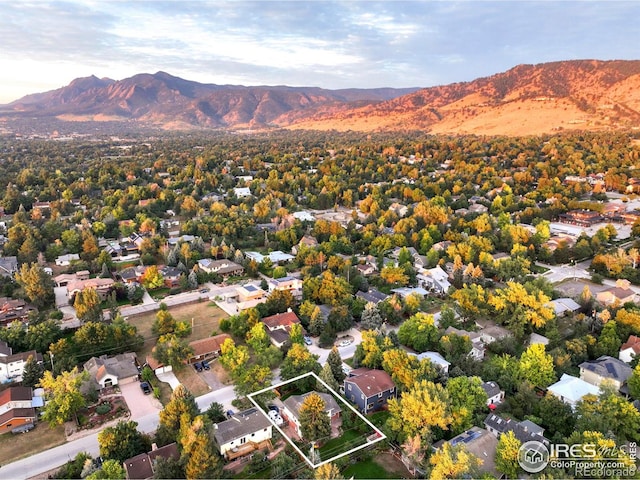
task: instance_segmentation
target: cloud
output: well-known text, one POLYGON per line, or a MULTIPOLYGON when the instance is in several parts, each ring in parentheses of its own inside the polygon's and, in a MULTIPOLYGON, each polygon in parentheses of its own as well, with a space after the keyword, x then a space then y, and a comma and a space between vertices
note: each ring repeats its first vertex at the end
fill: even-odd
POLYGON ((513 2, 455 1, 236 1, 203 0, 191 1, 45 0, 21 2, 0 2, 0 60, 4 70, 0 78, 6 94, 9 85, 32 88, 34 66, 45 68, 56 87, 66 74, 66 84, 76 77, 92 74, 116 78, 160 70, 202 82, 221 83, 314 85, 330 88, 390 86, 426 86, 469 80, 506 70, 518 64, 580 58, 637 58, 637 20, 640 16, 640 2, 522 1, 513 2))

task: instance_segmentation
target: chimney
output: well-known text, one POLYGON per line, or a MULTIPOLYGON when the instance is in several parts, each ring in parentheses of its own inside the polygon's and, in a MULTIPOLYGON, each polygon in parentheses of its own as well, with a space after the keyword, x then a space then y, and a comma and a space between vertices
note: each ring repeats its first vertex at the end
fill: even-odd
POLYGON ((151 447, 151 451, 154 451, 158 449, 157 444, 158 443, 153 442, 155 443, 152 443, 151 447))
POLYGON ((292 312, 292 310, 289 306, 289 308, 287 308, 287 312, 290 313, 292 312))

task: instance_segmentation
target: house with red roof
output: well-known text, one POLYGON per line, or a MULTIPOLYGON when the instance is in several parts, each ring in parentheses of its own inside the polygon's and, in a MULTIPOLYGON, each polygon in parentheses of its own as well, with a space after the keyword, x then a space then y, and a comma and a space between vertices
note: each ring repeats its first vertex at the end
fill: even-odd
POLYGON ((630 335, 628 339, 621 347, 619 353, 618 359, 626 363, 630 363, 633 359, 634 356, 640 356, 640 337, 634 335, 630 335))
POLYGON ((12 387, 0 392, 0 434, 6 433, 22 425, 35 423, 37 416, 35 408, 33 406, 33 392, 31 388, 27 387, 12 387))
POLYGON ((351 371, 348 376, 344 381, 344 394, 347 399, 356 405, 361 412, 367 414, 385 408, 389 398, 395 398, 397 393, 396 386, 389 374, 382 370, 377 370, 365 368, 360 368, 351 371))
POLYGON ((292 325, 301 323, 300 320, 294 312, 289 311, 279 314, 278 314, 263 318, 262 321, 266 328, 266 332, 269 336, 272 343, 278 348, 282 346, 289 338, 292 325))

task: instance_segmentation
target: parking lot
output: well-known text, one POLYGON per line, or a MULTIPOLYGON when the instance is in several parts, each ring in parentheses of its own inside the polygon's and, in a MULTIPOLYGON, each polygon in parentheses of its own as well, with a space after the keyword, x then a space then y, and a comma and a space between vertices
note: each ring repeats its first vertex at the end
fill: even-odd
POLYGON ((159 412, 162 408, 160 401, 154 398, 153 394, 147 395, 143 393, 139 382, 135 381, 135 382, 123 385, 119 385, 120 389, 130 411, 132 420, 142 417, 146 415, 159 412))

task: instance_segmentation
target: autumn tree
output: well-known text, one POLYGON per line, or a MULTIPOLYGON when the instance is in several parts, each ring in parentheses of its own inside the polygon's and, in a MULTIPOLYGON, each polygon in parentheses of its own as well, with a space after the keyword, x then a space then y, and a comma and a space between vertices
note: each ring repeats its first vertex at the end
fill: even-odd
POLYGON ((161 336, 158 341, 152 352, 152 356, 159 362, 164 365, 171 365, 173 369, 177 370, 184 368, 185 362, 193 353, 193 349, 189 346, 185 340, 180 338, 174 334, 167 334, 161 336))
POLYGON ((141 278, 141 282, 147 289, 151 290, 160 288, 164 286, 164 279, 161 273, 156 265, 150 265, 145 271, 141 278))
POLYGON ((124 480, 126 477, 126 472, 122 463, 112 459, 107 459, 101 464, 100 468, 85 477, 88 480, 124 480))
POLYGON ((175 319, 169 311, 164 303, 160 303, 160 310, 156 313, 156 318, 152 326, 152 331, 154 335, 164 335, 172 333, 175 331, 177 324, 175 319))
POLYGON ((405 269, 399 266, 398 267, 387 265, 380 272, 380 277, 387 283, 393 285, 399 285, 404 286, 409 283, 409 276, 405 274, 405 269))
POLYGON ((150 451, 151 447, 151 440, 148 435, 142 433, 137 430, 138 423, 134 421, 120 421, 115 426, 106 428, 98 433, 98 441, 100 449, 100 454, 103 459, 110 459, 118 461, 121 465, 126 460, 142 453, 150 451))
POLYGON ((477 478, 478 468, 482 465, 482 461, 478 457, 467 451, 463 444, 452 446, 446 441, 441 448, 430 458, 430 463, 432 467, 429 476, 430 479, 435 480, 467 478, 477 478))
POLYGON ((419 360, 416 356, 410 355, 405 349, 393 348, 382 353, 382 367, 391 377, 397 387, 401 391, 406 391, 412 388, 413 385, 423 380, 433 381, 437 378, 439 373, 436 367, 427 359, 419 360))
POLYGON ((343 480, 344 478, 340 473, 340 471, 336 465, 332 463, 325 463, 316 468, 314 472, 314 480, 343 480))
POLYGON ((521 355, 518 365, 518 377, 521 381, 525 381, 534 386, 545 388, 554 382, 556 379, 553 362, 553 358, 545 352, 545 346, 541 344, 532 344, 521 355))
POLYGON ((192 394, 184 385, 180 384, 173 391, 170 400, 160 412, 159 417, 159 425, 156 434, 156 439, 157 443, 164 445, 168 444, 176 440, 180 428, 182 416, 186 414, 191 420, 199 414, 199 409, 192 394))
POLYGON ((446 389, 449 395, 451 406, 453 420, 451 429, 455 435, 467 430, 473 426, 474 415, 485 409, 487 400, 487 395, 482 386, 482 380, 478 377, 459 376, 448 380, 446 385, 446 389))
POLYGON ((437 345, 439 338, 439 333, 432 315, 422 312, 418 312, 402 323, 398 331, 398 338, 402 344, 410 347, 419 352, 423 352, 433 348, 437 345))
POLYGON ((430 438, 435 427, 446 431, 453 420, 449 396, 447 391, 440 385, 426 380, 422 380, 405 393, 398 399, 388 399, 388 410, 390 414, 387 424, 391 430, 397 433, 404 439, 415 436, 417 434, 426 440, 430 438))
POLYGON ((259 353, 268 347, 271 343, 268 335, 265 328, 264 323, 260 322, 254 325, 247 334, 246 339, 249 346, 254 352, 259 353))
POLYGON ((232 376, 239 374, 249 360, 249 352, 247 347, 242 345, 236 346, 234 341, 230 338, 227 338, 223 343, 221 347, 221 354, 219 358, 221 365, 230 372, 232 376))
POLYGON ((314 442, 321 439, 330 437, 331 433, 331 421, 325 410, 326 405, 323 399, 317 393, 313 392, 305 397, 299 409, 299 414, 300 430, 303 438, 310 442, 314 442))
POLYGON ((292 345, 286 355, 281 367, 281 378, 284 380, 290 379, 309 372, 319 373, 321 368, 317 361, 318 355, 313 354, 303 345, 297 343, 292 345))
POLYGON ((523 337, 526 329, 541 328, 554 317, 554 311, 550 303, 551 299, 532 283, 522 284, 515 282, 507 282, 507 287, 498 290, 489 296, 488 302, 493 308, 497 315, 497 319, 511 330, 519 340, 523 337))
POLYGON ((522 444, 515 436, 513 431, 508 431, 500 436, 497 444, 495 461, 497 470, 505 475, 506 478, 513 479, 517 477, 519 466, 518 458, 519 450, 522 444))
POLYGON ((73 370, 64 372, 55 377, 50 371, 45 371, 43 377, 40 382, 40 386, 44 389, 46 401, 43 412, 43 418, 52 426, 57 426, 73 418, 75 419, 78 411, 86 406, 86 400, 82 394, 80 389, 83 383, 87 381, 89 377, 88 372, 84 371, 81 374, 75 366, 73 370))
POLYGON ((85 322, 98 322, 102 320, 103 314, 101 304, 101 300, 95 288, 86 288, 76 293, 73 305, 76 311, 76 314, 79 319, 85 322))
POLYGON ((203 416, 197 416, 193 420, 189 421, 183 417, 180 436, 180 442, 182 449, 181 458, 184 464, 186 478, 191 479, 204 479, 219 478, 222 472, 222 465, 219 456, 216 455, 213 443, 206 427, 206 423, 203 416))
POLYGON ((37 307, 40 308, 53 304, 55 299, 54 290, 54 283, 52 277, 49 275, 36 263, 27 264, 25 263, 15 275, 16 280, 23 289, 28 300, 37 307))
POLYGON ((627 383, 630 396, 640 401, 640 363, 638 363, 634 369, 631 376, 628 378, 627 383))

